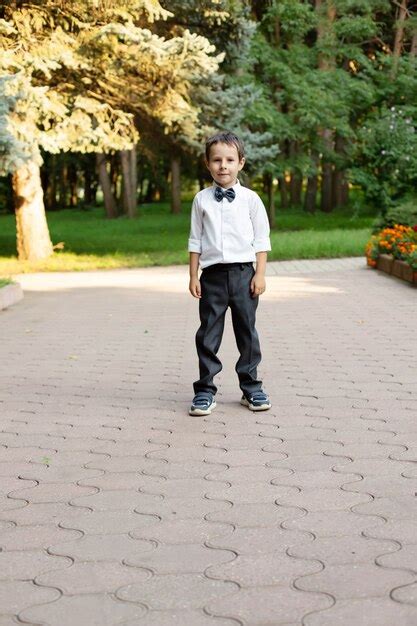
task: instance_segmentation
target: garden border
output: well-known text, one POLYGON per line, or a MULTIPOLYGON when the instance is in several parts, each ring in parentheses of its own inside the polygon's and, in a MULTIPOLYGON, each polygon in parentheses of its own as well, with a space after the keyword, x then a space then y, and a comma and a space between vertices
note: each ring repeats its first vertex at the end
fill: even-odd
POLYGON ((0 311, 7 308, 22 300, 24 296, 23 291, 20 284, 15 282, 10 283, 0 288, 0 311))
POLYGON ((401 279, 414 285, 415 287, 417 284, 417 271, 414 271, 410 265, 404 261, 395 258, 391 255, 382 254, 378 256, 376 266, 377 269, 383 272, 401 279))

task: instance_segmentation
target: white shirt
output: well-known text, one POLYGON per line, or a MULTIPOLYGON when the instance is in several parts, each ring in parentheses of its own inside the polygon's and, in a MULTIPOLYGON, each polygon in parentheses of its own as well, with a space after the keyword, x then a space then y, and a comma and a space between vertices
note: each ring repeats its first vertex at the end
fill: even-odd
POLYGON ((203 268, 217 263, 250 262, 256 261, 256 252, 271 250, 270 237, 270 229, 265 206, 257 193, 243 186, 238 181, 233 187, 235 194, 235 198, 231 203, 227 198, 217 201, 214 195, 214 190, 218 185, 214 182, 212 186, 204 189, 197 193, 192 204, 190 235, 188 242, 188 251, 200 253, 199 265, 203 268))

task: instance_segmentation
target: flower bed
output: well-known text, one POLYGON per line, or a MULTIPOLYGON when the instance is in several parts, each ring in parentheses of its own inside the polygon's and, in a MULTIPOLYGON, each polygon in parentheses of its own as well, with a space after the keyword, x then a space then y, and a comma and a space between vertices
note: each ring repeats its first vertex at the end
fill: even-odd
POLYGON ((394 226, 385 228, 373 235, 367 244, 365 249, 368 265, 407 281, 413 283, 417 284, 417 225, 412 226, 407 226, 399 224, 394 224, 394 226))

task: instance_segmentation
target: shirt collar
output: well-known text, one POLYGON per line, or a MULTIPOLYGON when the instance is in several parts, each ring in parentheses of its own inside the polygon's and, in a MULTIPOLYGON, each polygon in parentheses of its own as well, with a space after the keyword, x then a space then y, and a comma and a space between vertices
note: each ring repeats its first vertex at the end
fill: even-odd
POLYGON ((236 193, 238 189, 241 185, 239 180, 237 179, 236 183, 231 187, 225 188, 221 186, 213 180, 212 186, 215 187, 220 187, 222 190, 233 189, 235 192, 236 193))

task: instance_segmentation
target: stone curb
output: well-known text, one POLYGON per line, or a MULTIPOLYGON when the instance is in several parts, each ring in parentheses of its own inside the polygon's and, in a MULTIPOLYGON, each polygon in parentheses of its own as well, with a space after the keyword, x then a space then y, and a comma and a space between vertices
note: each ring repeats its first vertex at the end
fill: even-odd
POLYGON ((21 287, 19 283, 11 283, 0 288, 0 310, 5 309, 9 307, 23 299, 23 292, 21 287))

